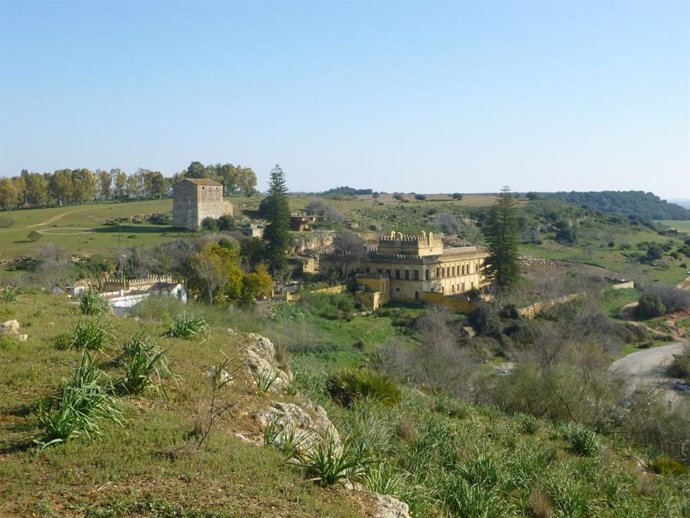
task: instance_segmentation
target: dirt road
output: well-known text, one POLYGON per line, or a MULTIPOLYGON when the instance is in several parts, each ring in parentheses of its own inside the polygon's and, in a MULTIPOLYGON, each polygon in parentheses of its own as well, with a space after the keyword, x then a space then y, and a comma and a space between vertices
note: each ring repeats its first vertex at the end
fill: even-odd
POLYGON ((689 342, 678 342, 664 346, 648 349, 630 354, 612 363, 608 370, 610 376, 624 379, 630 392, 643 386, 653 387, 665 391, 665 395, 669 401, 674 401, 678 398, 685 397, 671 388, 671 381, 664 371, 671 361, 674 354, 679 354, 684 348, 689 346, 689 342))
POLYGON ((78 210, 73 210, 58 214, 42 222, 35 224, 27 226, 26 228, 33 228, 37 227, 51 224, 57 221, 70 214, 80 211, 82 209, 76 209, 78 210))

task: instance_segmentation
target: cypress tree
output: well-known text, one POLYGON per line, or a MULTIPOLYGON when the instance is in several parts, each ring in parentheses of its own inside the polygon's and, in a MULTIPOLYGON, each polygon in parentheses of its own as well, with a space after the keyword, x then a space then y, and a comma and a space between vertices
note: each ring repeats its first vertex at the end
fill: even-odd
POLYGON ((289 228, 290 211, 287 196, 287 189, 284 172, 278 164, 270 171, 269 193, 266 214, 269 223, 264 230, 263 238, 266 242, 266 259, 271 272, 274 276, 286 266, 287 260, 287 250, 290 240, 288 232, 289 228))
POLYGON ((520 272, 518 250, 518 243, 519 233, 517 211, 517 204, 508 187, 504 187, 501 192, 495 204, 490 208, 483 231, 489 250, 489 254, 484 263, 483 270, 484 274, 500 291, 504 291, 515 285, 520 277, 520 272))

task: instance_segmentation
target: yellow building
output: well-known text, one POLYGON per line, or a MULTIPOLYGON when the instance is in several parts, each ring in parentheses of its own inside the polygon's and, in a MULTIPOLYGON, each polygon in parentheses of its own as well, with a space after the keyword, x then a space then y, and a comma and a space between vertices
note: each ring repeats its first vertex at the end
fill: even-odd
MULTIPOLYGON (((424 294, 437 294, 433 297, 459 295, 484 286, 486 282, 481 272, 482 265, 488 254, 484 249, 477 246, 445 247, 441 236, 423 231, 416 235, 405 235, 395 232, 379 238, 378 246, 370 249, 365 260, 359 260, 354 264, 348 263, 349 269, 363 275, 358 280, 362 285, 364 291, 377 291, 373 285, 385 286, 388 291, 386 299, 397 300, 425 300, 424 294), (382 284, 380 279, 386 279, 388 283, 382 284)), ((320 267, 322 272, 340 267, 348 260, 340 254, 322 254, 320 267)))

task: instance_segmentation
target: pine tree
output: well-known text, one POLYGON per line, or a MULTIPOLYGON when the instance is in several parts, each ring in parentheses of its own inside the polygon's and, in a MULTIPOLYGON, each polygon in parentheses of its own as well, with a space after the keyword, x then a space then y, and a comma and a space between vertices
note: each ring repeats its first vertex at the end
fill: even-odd
POLYGON ((271 272, 274 276, 286 266, 287 260, 287 250, 290 240, 288 232, 289 228, 290 211, 287 196, 287 188, 283 171, 278 164, 270 172, 269 193, 266 214, 269 223, 264 230, 263 238, 266 242, 266 258, 271 272))
POLYGON ((515 285, 519 279, 520 273, 518 250, 518 241, 519 233, 516 202, 508 187, 504 187, 495 204, 491 207, 483 229, 483 233, 488 244, 489 254, 484 263, 483 270, 484 274, 500 291, 504 291, 515 285))

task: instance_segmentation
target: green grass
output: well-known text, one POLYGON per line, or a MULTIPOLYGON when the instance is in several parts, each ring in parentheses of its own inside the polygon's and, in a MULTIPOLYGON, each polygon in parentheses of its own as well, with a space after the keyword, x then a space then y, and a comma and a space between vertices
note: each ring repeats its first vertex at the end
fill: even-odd
POLYGON ((602 309, 609 317, 619 319, 620 317, 620 311, 623 306, 637 301, 642 292, 637 289, 617 289, 619 290, 608 289, 604 294, 602 302, 602 309))
POLYGON ((690 220, 656 220, 655 223, 660 223, 669 227, 674 228, 680 232, 690 233, 690 220))

